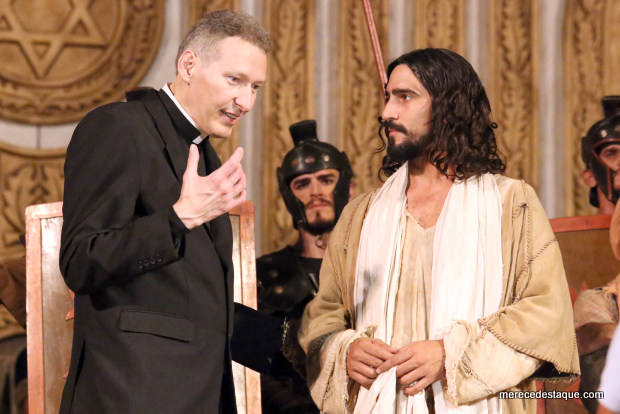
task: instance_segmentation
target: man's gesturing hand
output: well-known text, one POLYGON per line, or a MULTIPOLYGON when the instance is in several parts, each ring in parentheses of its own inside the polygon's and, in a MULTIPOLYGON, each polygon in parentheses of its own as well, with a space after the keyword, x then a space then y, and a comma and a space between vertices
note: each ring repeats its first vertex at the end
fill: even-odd
POLYGON ((240 162, 243 156, 243 149, 237 148, 230 158, 219 168, 206 177, 199 176, 197 171, 199 159, 199 154, 197 146, 192 144, 190 148, 188 161, 186 170, 184 174, 180 198, 173 206, 176 213, 188 229, 192 229, 225 213, 244 202, 246 198, 246 178, 240 162))
POLYGON ((377 376, 376 368, 394 356, 398 349, 392 347, 377 339, 365 338, 359 338, 350 345, 347 357, 347 370, 349 377, 368 389, 377 376))
POLYGON ((386 372, 393 367, 397 366, 396 374, 401 384, 404 388, 404 393, 408 395, 413 395, 421 391, 432 383, 445 377, 445 352, 442 340, 425 340, 413 342, 399 349, 396 354, 377 368, 378 373, 386 372))

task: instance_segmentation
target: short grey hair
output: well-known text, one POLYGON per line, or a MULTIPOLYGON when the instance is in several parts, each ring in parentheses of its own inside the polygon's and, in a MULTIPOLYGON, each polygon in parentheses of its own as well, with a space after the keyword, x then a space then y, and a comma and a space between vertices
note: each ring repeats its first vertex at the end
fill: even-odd
POLYGON ((178 50, 175 65, 179 60, 184 51, 191 50, 202 59, 206 60, 211 58, 216 51, 219 44, 223 39, 234 36, 239 37, 263 50, 265 53, 269 53, 273 46, 269 32, 253 17, 246 13, 238 11, 224 10, 220 10, 206 13, 190 30, 186 35, 178 50))

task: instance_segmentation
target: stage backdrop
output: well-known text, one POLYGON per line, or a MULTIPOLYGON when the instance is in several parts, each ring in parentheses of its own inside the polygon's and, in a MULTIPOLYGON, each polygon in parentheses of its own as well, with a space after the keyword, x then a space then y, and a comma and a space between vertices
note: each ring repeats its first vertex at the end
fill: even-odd
MULTIPOLYGON (((287 126, 302 119, 317 118, 320 138, 345 149, 353 164, 357 194, 381 184, 376 176, 382 155, 374 151, 380 144, 377 133, 383 99, 373 59, 360 0, 96 0, 92 1, 40 0, 35 8, 28 2, 0 2, 0 143, 0 166, 2 193, 0 224, 4 229, 0 245, 0 255, 15 249, 16 237, 23 227, 23 204, 29 200, 39 202, 60 200, 62 193, 62 156, 77 120, 96 105, 120 99, 124 90, 137 85, 159 87, 174 78, 176 49, 186 30, 204 11, 227 8, 243 10, 259 18, 272 31, 275 47, 268 65, 268 81, 261 91, 255 109, 246 116, 230 140, 213 142, 223 160, 239 145, 247 149, 243 163, 248 177, 248 195, 256 204, 257 249, 259 254, 277 249, 294 240, 290 218, 278 194, 275 169, 292 144, 287 126)), ((501 150, 508 161, 508 175, 525 179, 536 188, 550 217, 591 213, 586 188, 582 182, 579 140, 593 122, 601 118, 600 96, 620 93, 620 28, 615 24, 620 18, 620 2, 610 0, 372 0, 385 63, 416 47, 445 47, 465 55, 480 74, 490 98, 501 150)))

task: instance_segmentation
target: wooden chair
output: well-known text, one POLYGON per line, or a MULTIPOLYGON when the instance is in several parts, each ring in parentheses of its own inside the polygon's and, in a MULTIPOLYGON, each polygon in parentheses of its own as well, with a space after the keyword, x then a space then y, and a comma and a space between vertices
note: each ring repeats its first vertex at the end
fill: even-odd
MULTIPOLYGON (((30 206, 26 210, 27 291, 27 337, 29 414, 58 414, 65 377, 69 367, 73 329, 73 304, 72 293, 65 284, 59 269, 59 253, 62 222, 62 202, 30 206)), ((256 309, 256 284, 254 228, 254 208, 251 201, 246 201, 243 205, 230 212, 233 234, 234 296, 235 301, 256 309)), ((233 362, 233 372, 239 414, 261 414, 259 374, 233 362)))
POLYGON ((609 229, 611 221, 611 215, 591 215, 587 216, 568 217, 552 219, 550 221, 560 247, 569 286, 574 293, 579 293, 584 287, 593 288, 605 285, 620 272, 620 262, 614 257, 609 240, 609 229))
MULTIPOLYGON (((611 249, 609 238, 609 229, 611 221, 611 215, 591 215, 550 219, 551 225, 559 244, 569 287, 573 302, 581 290, 603 286, 613 279, 620 271, 620 262, 615 258, 611 249)), ((586 411, 580 400, 539 400, 538 413, 557 414, 585 414, 586 411)), ((578 391, 579 382, 572 384, 544 384, 544 390, 573 391, 578 391)))

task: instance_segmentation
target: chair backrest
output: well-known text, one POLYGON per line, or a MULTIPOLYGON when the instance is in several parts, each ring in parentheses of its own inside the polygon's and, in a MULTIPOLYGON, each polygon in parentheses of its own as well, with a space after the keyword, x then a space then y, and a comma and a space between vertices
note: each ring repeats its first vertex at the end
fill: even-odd
POLYGON ((550 221, 560 247, 569 286, 577 293, 583 288, 584 284, 588 288, 593 288, 605 285, 620 272, 620 264, 612 252, 609 239, 609 228, 611 221, 611 215, 590 215, 586 216, 567 217, 552 219, 550 221))
MULTIPOLYGON (((73 329, 73 302, 72 293, 65 284, 59 269, 59 253, 62 222, 62 202, 30 206, 26 210, 27 296, 27 337, 29 414, 55 414, 59 411, 61 396, 69 366, 73 329)), ((235 301, 256 309, 256 281, 254 227, 254 208, 251 201, 246 201, 243 205, 230 212, 233 235, 234 294, 235 301)), ((233 372, 237 401, 237 407, 240 414, 261 414, 259 374, 233 362, 233 372)))
MULTIPOLYGON (((614 256, 610 246, 609 231, 611 220, 611 215, 590 215, 551 219, 550 222, 559 244, 568 283, 573 299, 583 289, 603 286, 617 275, 620 270, 620 264, 614 256)), ((537 414, 586 414, 587 412, 581 401, 577 399, 548 399, 539 401, 537 414)), ((579 387, 579 381, 572 384, 560 383, 552 383, 538 384, 539 388, 548 391, 577 391, 579 387)))

